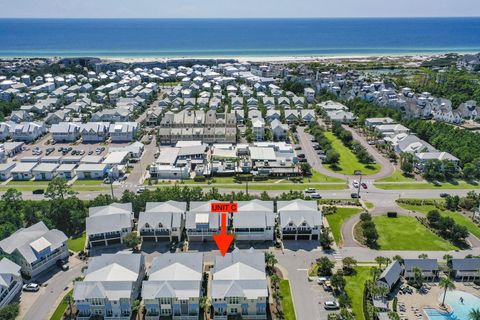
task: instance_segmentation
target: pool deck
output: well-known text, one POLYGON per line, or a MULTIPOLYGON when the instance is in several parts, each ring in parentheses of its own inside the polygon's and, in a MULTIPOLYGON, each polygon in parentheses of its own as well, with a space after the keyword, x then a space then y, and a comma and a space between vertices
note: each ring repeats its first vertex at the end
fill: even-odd
MULTIPOLYGON (((398 306, 397 308, 400 319, 413 320, 428 320, 428 318, 422 309, 429 308, 440 310, 440 303, 439 298, 443 294, 443 290, 438 286, 438 282, 433 283, 428 283, 427 285, 430 289, 428 293, 421 293, 414 289, 413 294, 397 294, 398 302, 398 306), (400 311, 400 306, 405 306, 405 312, 400 311)), ((456 290, 470 293, 478 297, 480 296, 480 290, 473 287, 473 285, 465 285, 465 283, 459 282, 455 282, 456 290)))

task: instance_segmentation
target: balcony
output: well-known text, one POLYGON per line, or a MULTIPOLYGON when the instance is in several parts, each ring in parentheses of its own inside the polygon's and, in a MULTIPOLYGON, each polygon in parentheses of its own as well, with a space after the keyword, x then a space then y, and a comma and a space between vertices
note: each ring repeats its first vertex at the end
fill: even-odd
POLYGON ((105 238, 108 239, 120 238, 120 234, 119 232, 114 234, 109 234, 105 235, 105 238))
POLYGON ((95 241, 104 240, 104 235, 102 234, 100 235, 90 235, 89 237, 89 241, 95 241))

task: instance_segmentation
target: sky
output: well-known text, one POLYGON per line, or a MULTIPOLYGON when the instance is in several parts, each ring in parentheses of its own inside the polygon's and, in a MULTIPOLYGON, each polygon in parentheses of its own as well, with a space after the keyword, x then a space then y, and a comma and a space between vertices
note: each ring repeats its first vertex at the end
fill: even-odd
POLYGON ((295 18, 318 17, 457 17, 480 16, 480 0, 474 0, 309 0, 144 0, 0 0, 0 18, 7 18, 260 18, 273 18, 288 17, 295 18))

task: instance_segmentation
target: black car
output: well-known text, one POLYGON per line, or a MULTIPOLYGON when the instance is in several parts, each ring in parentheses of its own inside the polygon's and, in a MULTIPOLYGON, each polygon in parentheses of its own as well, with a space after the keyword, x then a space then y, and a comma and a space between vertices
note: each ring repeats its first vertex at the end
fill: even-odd
POLYGON ((360 198, 360 195, 357 193, 351 193, 351 198, 354 199, 360 198))
POLYGON ((442 198, 446 198, 450 196, 450 194, 446 193, 440 193, 440 197, 442 198))
POLYGON ((31 192, 34 194, 44 194, 45 190, 43 189, 36 189, 31 192))

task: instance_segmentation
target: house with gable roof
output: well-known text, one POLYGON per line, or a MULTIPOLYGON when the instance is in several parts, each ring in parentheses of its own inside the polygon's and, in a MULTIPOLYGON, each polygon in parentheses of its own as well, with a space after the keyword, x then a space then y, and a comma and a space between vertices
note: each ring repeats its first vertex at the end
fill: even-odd
POLYGON ((211 212, 211 203, 217 201, 213 200, 208 201, 194 201, 190 203, 190 210, 186 213, 185 224, 186 233, 189 241, 213 241, 213 234, 219 233, 220 227, 220 214, 211 212))
POLYGON ((241 251, 236 249, 232 252, 225 255, 216 257, 214 267, 211 271, 212 275, 212 279, 209 284, 210 288, 209 292, 213 308, 213 318, 216 320, 226 320, 230 317, 241 317, 243 319, 267 319, 267 313, 268 293, 265 266, 265 257, 263 252, 254 251, 253 248, 248 251, 241 251))
POLYGON ((146 311, 145 320, 157 320, 161 317, 170 317, 174 320, 198 320, 200 311, 200 298, 203 294, 202 282, 203 278, 203 253, 166 253, 153 259, 149 274, 148 281, 143 281, 142 294, 146 311))
POLYGON ((100 316, 104 319, 117 320, 130 320, 132 316, 132 306, 135 300, 139 298, 141 283, 145 275, 145 269, 144 256, 140 254, 122 253, 114 254, 105 254, 93 258, 89 263, 85 278, 81 281, 75 282, 73 297, 77 310, 77 320, 88 320, 95 316, 100 316))
POLYGON ((250 201, 238 201, 238 212, 232 214, 232 224, 234 232, 238 241, 274 241, 275 218, 273 202, 271 201, 264 201, 255 199, 250 201))
POLYGON ((19 293, 22 289, 23 282, 20 271, 21 267, 7 258, 0 259, 0 308, 1 308, 9 304, 19 293))
POLYGON ((138 228, 142 241, 180 241, 184 227, 184 218, 186 210, 186 202, 179 202, 170 200, 165 202, 147 202, 145 212, 140 212, 138 222, 138 228))
POLYGON ((298 200, 286 201, 277 201, 277 209, 279 216, 281 235, 284 240, 319 240, 320 231, 322 224, 322 216, 316 201, 308 201, 296 199, 298 200))

